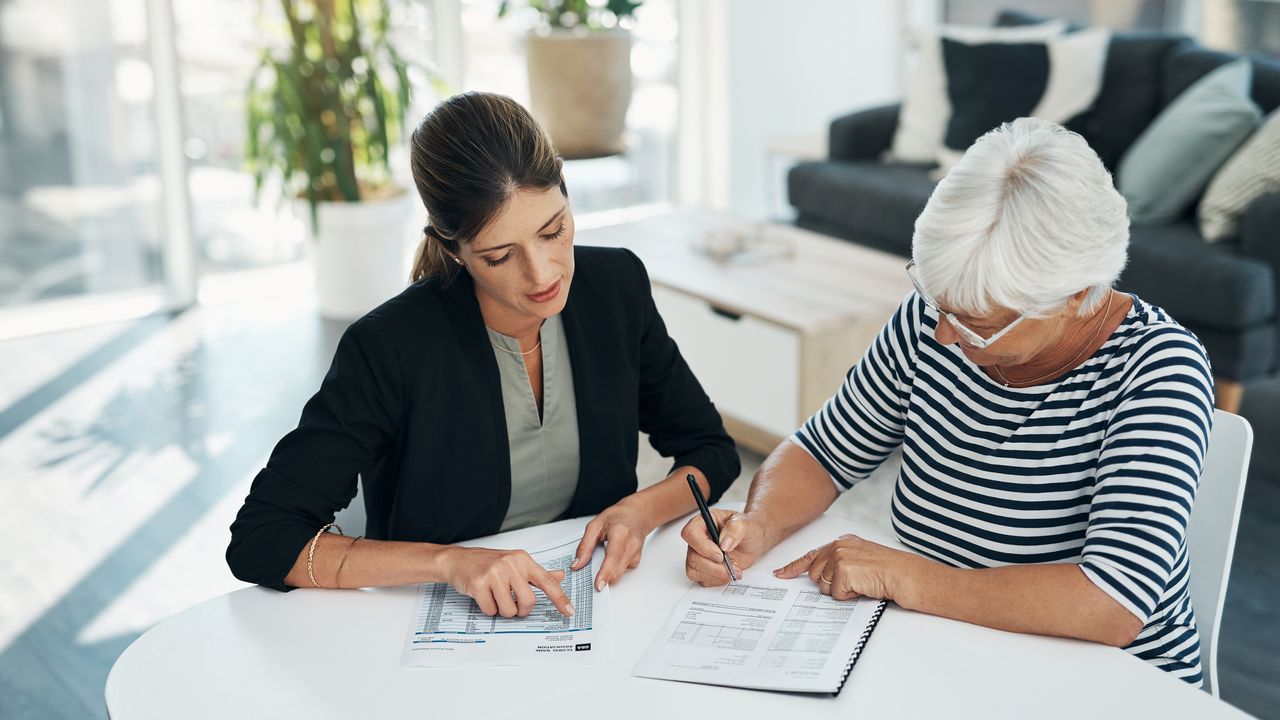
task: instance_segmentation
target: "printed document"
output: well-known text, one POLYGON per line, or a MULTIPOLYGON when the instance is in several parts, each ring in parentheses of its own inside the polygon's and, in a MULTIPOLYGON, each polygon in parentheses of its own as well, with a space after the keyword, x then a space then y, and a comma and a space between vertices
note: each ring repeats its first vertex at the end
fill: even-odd
POLYGON ((881 601, 865 599, 838 601, 820 593, 807 577, 783 581, 767 573, 748 573, 735 584, 708 588, 693 585, 686 593, 634 671, 636 676, 720 685, 793 692, 837 692, 879 615, 881 601))
POLYGON ((600 593, 594 592, 594 576, 604 558, 604 549, 597 546, 590 564, 576 571, 570 569, 581 535, 576 535, 530 553, 533 559, 548 570, 565 570, 565 577, 561 585, 576 610, 572 617, 564 617, 540 589, 531 585, 536 597, 536 606, 527 617, 486 616, 473 599, 458 592, 446 583, 427 583, 419 586, 415 606, 402 653, 401 666, 593 665, 607 661, 610 650, 611 607, 609 587, 600 593))

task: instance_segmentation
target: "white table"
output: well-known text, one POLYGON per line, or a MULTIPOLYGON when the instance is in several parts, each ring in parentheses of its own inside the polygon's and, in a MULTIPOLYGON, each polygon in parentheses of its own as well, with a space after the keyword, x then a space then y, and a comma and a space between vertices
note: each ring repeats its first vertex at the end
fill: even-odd
MULTIPOLYGON (((613 587, 615 653, 609 665, 578 668, 402 668, 399 664, 402 640, 414 602, 414 587, 365 591, 297 590, 287 594, 259 588, 243 589, 193 607, 156 626, 133 643, 116 662, 106 683, 106 704, 112 720, 155 718, 443 718, 658 718, 703 716, 725 718, 918 718, 941 717, 1184 718, 1246 717, 1243 713, 1117 649, 1090 643, 1007 633, 889 607, 840 696, 835 698, 791 695, 634 678, 630 672, 689 584, 683 574, 684 545, 678 536, 682 520, 660 529, 649 540, 641 565, 613 587)), ((776 548, 760 565, 770 569, 845 532, 858 532, 845 520, 824 516, 776 548)), ((519 547, 528 529, 477 542, 493 547, 519 547)), ((561 522, 566 535, 584 526, 586 518, 561 522)))

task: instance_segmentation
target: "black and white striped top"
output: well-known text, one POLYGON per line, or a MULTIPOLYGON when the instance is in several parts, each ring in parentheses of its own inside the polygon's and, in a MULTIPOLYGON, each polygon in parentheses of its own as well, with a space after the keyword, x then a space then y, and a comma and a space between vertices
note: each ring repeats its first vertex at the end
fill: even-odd
POLYGON ((900 445, 903 459, 891 506, 893 527, 901 542, 952 566, 976 568, 1029 563, 1077 563, 1093 583, 1146 623, 1127 651, 1195 685, 1202 682, 1198 631, 1189 598, 1186 530, 1211 428, 1213 387, 1207 355, 1196 337, 1162 311, 1135 298, 1129 314, 1104 345, 1079 367, 1049 384, 1009 389, 989 378, 954 345, 944 347, 934 339, 937 316, 913 292, 848 375, 840 390, 792 437, 826 468, 841 491, 866 478, 900 445))

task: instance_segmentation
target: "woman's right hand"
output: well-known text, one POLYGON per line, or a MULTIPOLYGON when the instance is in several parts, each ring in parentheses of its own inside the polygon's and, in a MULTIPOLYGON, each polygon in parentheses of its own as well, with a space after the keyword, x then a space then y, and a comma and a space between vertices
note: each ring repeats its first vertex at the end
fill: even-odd
POLYGON ((534 587, 541 589, 563 616, 573 616, 574 608, 560 585, 566 575, 564 570, 549 571, 541 566, 524 550, 499 550, 450 546, 443 552, 442 567, 445 580, 459 592, 474 599, 482 612, 489 616, 526 617, 532 612, 536 602, 534 587))
POLYGON ((735 574, 740 577, 742 569, 751 567, 772 545, 766 525, 757 518, 745 513, 722 509, 710 509, 711 515, 716 524, 720 537, 720 546, 713 541, 700 514, 695 513, 681 531, 681 536, 688 545, 686 557, 686 574, 689 579, 706 587, 727 584, 730 578, 724 563, 722 549, 727 552, 735 574))

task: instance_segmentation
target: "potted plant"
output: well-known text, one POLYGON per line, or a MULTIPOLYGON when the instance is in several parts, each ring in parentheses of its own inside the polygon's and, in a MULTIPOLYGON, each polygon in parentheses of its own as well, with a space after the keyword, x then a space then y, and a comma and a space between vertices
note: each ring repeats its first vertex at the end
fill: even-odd
POLYGON ((283 17, 262 15, 262 27, 277 30, 278 39, 260 50, 260 61, 247 88, 247 163, 255 181, 255 196, 260 202, 265 180, 271 174, 282 179, 282 201, 294 200, 304 214, 312 244, 321 315, 335 319, 355 319, 404 288, 407 278, 406 261, 414 236, 409 227, 413 207, 410 194, 391 179, 390 150, 400 140, 410 99, 409 65, 388 40, 389 11, 386 0, 278 0, 283 17))
MULTIPOLYGON (((623 135, 627 110, 630 104, 632 77, 630 64, 631 34, 627 28, 642 0, 523 0, 524 5, 539 14, 539 23, 527 36, 526 49, 531 111, 547 130, 558 152, 568 160, 618 154, 624 151, 623 135)), ((510 0, 503 0, 499 7, 499 17, 507 15, 511 8, 510 0)))

